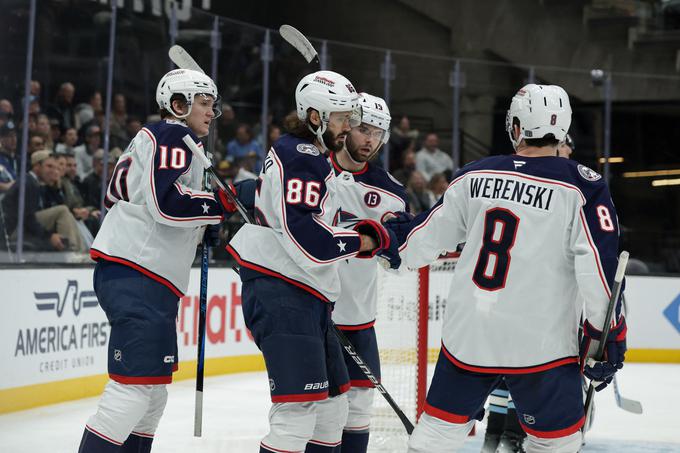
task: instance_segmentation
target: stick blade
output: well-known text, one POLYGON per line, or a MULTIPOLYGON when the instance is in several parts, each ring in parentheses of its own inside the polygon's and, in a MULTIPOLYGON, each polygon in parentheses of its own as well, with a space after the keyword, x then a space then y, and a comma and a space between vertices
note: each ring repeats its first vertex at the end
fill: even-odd
POLYGON ((290 25, 285 24, 280 26, 279 32, 282 38, 301 53, 308 63, 311 63, 317 56, 317 52, 309 40, 297 29, 290 25))
POLYGON ((168 55, 172 62, 181 69, 188 69, 198 71, 204 73, 202 69, 189 53, 180 45, 173 45, 168 51, 168 55))
POLYGON ((621 397, 617 402, 618 406, 622 409, 628 412, 636 414, 643 414, 643 407, 639 401, 632 400, 625 398, 621 397))

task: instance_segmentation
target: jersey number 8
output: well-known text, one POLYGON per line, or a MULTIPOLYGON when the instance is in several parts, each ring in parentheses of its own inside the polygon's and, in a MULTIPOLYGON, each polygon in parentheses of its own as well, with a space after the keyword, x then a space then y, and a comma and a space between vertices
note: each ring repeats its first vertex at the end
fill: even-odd
POLYGON ((473 280, 479 288, 489 291, 504 289, 511 259, 510 252, 514 244, 520 219, 507 209, 495 208, 486 212, 484 223, 483 242, 473 274, 473 280))
POLYGON ((293 178, 287 181, 286 200, 287 204, 298 204, 303 203, 308 206, 313 208, 319 205, 320 199, 320 183, 315 181, 307 181, 305 182, 297 178, 293 178))

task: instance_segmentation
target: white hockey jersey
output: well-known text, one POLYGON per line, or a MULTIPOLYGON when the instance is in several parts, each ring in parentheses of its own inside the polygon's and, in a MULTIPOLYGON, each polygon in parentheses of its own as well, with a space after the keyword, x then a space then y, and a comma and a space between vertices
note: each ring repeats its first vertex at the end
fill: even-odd
MULTIPOLYGON (((361 219, 371 219, 382 223, 385 214, 406 211, 408 206, 407 197, 404 187, 394 179, 382 168, 370 163, 357 173, 343 170, 337 162, 335 155, 331 154, 329 159, 334 169, 339 188, 337 197, 340 208, 340 226, 350 225, 361 219)), ((336 302, 332 316, 335 323, 343 330, 358 330, 371 327, 375 321, 377 306, 377 277, 378 269, 377 258, 344 260, 338 265, 341 284, 341 293, 336 302)))
POLYGON ((243 226, 232 239, 227 249, 241 266, 241 277, 244 281, 264 274, 282 279, 311 293, 325 301, 335 301, 340 293, 340 281, 338 275, 338 263, 344 259, 356 256, 360 248, 360 236, 355 231, 338 227, 339 209, 337 202, 338 181, 327 160, 314 145, 307 141, 291 135, 284 135, 274 143, 267 156, 258 179, 255 202, 255 215, 258 225, 248 224, 243 226))
POLYGON ((432 209, 415 218, 400 250, 404 265, 415 268, 431 263, 443 252, 455 250, 459 243, 465 242, 452 282, 442 330, 443 353, 457 366, 475 372, 502 373, 538 372, 578 360, 578 329, 583 300, 586 300, 586 317, 593 326, 602 326, 617 262, 619 228, 616 213, 607 187, 600 175, 577 162, 557 157, 525 157, 513 155, 490 157, 468 165, 459 171, 443 196, 432 209))
POLYGON ((137 134, 119 160, 113 172, 106 195, 106 203, 109 210, 91 248, 91 257, 120 263, 132 267, 167 286, 180 297, 188 288, 190 268, 195 256, 196 248, 202 237, 203 225, 220 223, 222 216, 222 210, 212 193, 201 191, 203 169, 198 161, 194 162, 192 154, 182 139, 187 133, 202 147, 196 135, 184 123, 173 121, 162 121, 145 127, 137 134))

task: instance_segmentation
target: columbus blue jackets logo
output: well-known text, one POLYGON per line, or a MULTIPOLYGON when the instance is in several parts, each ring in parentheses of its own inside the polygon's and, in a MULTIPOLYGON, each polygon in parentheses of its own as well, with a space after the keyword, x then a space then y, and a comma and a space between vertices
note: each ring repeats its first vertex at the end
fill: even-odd
POLYGON ((320 153, 318 149, 318 148, 311 144, 299 143, 296 148, 298 152, 311 155, 314 156, 318 156, 320 153))
POLYGON ((378 206, 380 203, 381 199, 380 195, 376 192, 375 191, 371 191, 366 193, 364 197, 364 201, 367 206, 372 208, 378 206))
POLYGON ((595 181, 600 180, 602 176, 593 170, 581 164, 579 164, 577 168, 578 168, 579 174, 585 179, 589 181, 595 181))

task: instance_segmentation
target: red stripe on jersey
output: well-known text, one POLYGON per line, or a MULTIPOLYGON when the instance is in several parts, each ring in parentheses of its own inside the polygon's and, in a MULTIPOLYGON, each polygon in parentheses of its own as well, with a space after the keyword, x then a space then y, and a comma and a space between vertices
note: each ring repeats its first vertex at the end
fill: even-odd
POLYGON ((341 441, 335 442, 329 443, 331 442, 325 442, 318 440, 311 439, 307 442, 309 443, 316 444, 316 445, 333 447, 337 446, 341 444, 341 441))
POLYGON ((564 437, 572 434, 580 430, 584 424, 585 420, 585 416, 582 416, 581 419, 574 424, 568 427, 559 430, 551 431, 541 431, 535 430, 529 427, 525 424, 520 422, 521 425, 525 432, 536 437, 550 439, 564 437))
POLYGON ((365 330, 370 328, 374 326, 375 322, 375 320, 374 320, 367 323, 356 325, 342 325, 336 324, 336 326, 339 330, 346 331, 352 331, 365 330))
POLYGON ((290 284, 300 288, 310 293, 324 302, 330 302, 330 300, 322 294, 313 288, 309 286, 285 276, 277 272, 247 261, 243 259, 231 245, 227 245, 226 250, 232 255, 239 265, 273 277, 279 278, 290 284))
POLYGON ((139 432, 132 431, 131 434, 139 437, 152 438, 152 439, 154 438, 154 434, 143 433, 139 432))
POLYGON ((106 441, 119 446, 123 444, 122 442, 119 442, 112 439, 95 430, 86 424, 85 428, 93 434, 101 438, 106 441))
POLYGON ((363 380, 350 380, 350 383, 352 387, 363 388, 374 388, 375 386, 372 381, 371 381, 367 379, 363 380))
POLYGON ((149 385, 170 384, 172 381, 172 375, 162 376, 158 376, 136 377, 125 376, 114 374, 109 373, 109 377, 113 380, 122 384, 137 385, 149 385))
POLYGON ((273 447, 269 446, 262 442, 261 442, 260 446, 262 448, 272 452, 279 453, 303 453, 303 451, 301 450, 294 450, 296 451, 289 450, 285 450, 277 449, 273 447))
POLYGON ((448 359, 456 366, 465 370, 479 373, 498 374, 524 374, 544 371, 568 364, 573 363, 578 363, 578 357, 568 357, 557 359, 553 361, 542 364, 525 367, 484 367, 467 364, 456 359, 446 348, 442 342, 442 350, 447 359, 448 359))
POLYGON ((339 394, 345 393, 350 390, 351 386, 351 384, 352 383, 348 382, 344 384, 343 384, 338 387, 339 394))
POLYGON ((433 407, 429 403, 425 402, 424 407, 424 412, 431 416, 451 423, 462 424, 466 423, 470 420, 470 416, 456 414, 452 413, 433 407))
POLYGON ((589 244, 594 253, 596 264, 601 282, 602 282, 607 298, 611 298, 611 293, 603 272, 601 265, 601 261, 598 249, 594 244, 589 230, 587 222, 584 216, 583 210, 579 212, 581 222, 583 226, 589 244))
POLYGON ((271 398, 272 402, 276 403, 295 402, 308 402, 319 401, 324 400, 328 398, 328 391, 318 393, 295 394, 285 395, 272 395, 271 398))
POLYGON ((96 249, 92 248, 90 250, 90 257, 94 260, 102 259, 106 261, 114 262, 120 264, 133 268, 146 276, 162 284, 172 291, 177 297, 183 297, 184 294, 168 280, 141 266, 129 260, 119 257, 108 255, 96 249))

